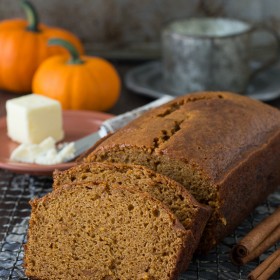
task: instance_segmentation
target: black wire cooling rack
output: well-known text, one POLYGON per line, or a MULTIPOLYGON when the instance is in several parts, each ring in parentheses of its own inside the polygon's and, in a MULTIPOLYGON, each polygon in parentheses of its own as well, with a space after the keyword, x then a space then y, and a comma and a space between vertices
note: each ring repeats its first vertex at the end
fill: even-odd
MULTIPOLYGON (((23 256, 24 254, 23 245, 26 240, 26 234, 30 212, 29 200, 35 197, 40 197, 51 191, 52 179, 49 177, 39 177, 24 175, 17 175, 0 169, 0 280, 18 279, 27 280, 23 268, 23 256)), ((187 272, 179 277, 179 280, 191 280, 198 279, 202 280, 223 279, 246 279, 247 275, 266 257, 273 252, 276 248, 272 248, 257 260, 241 267, 237 267, 231 263, 228 253, 232 246, 234 244, 248 232, 250 231, 252 227, 274 211, 280 203, 280 190, 269 196, 265 203, 257 208, 254 212, 232 235, 227 238, 206 256, 200 257, 193 260, 187 272)), ((275 280, 280 278, 279 270, 271 279, 275 280)))

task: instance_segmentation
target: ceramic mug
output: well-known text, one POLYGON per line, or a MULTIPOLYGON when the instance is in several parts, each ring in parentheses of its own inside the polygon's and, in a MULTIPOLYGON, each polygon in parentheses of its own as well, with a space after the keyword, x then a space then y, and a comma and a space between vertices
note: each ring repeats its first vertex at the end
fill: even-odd
MULTIPOLYGON (((251 34, 259 29, 246 22, 234 19, 220 18, 191 18, 193 19, 182 20, 174 22, 165 29, 162 34, 162 58, 164 83, 166 88, 175 95, 179 95, 188 92, 207 90, 219 90, 231 91, 239 93, 244 92, 253 74, 267 67, 272 61, 276 61, 276 57, 262 64, 259 68, 252 71, 250 64, 251 57, 250 52, 251 34)), ((268 31, 272 33, 277 41, 279 47, 279 39, 275 32, 269 29, 268 31)))

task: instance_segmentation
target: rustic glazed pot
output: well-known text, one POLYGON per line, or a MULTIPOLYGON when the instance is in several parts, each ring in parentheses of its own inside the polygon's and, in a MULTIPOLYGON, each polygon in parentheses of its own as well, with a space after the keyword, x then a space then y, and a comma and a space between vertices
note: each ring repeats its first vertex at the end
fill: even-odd
MULTIPOLYGON (((162 33, 162 48, 163 74, 165 87, 175 95, 179 95, 188 92, 207 90, 226 90, 241 93, 245 90, 252 75, 252 71, 250 66, 251 36, 252 32, 256 30, 250 23, 237 20, 222 18, 192 18, 192 19, 177 21, 169 25, 162 33)), ((264 68, 263 64, 260 68, 264 68)))

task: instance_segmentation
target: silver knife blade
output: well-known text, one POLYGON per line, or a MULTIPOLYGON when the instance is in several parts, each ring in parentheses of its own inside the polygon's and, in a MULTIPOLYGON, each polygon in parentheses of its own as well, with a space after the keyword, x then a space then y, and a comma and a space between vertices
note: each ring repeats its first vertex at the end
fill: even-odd
POLYGON ((77 157, 86 151, 93 146, 96 142, 110 133, 114 132, 119 128, 123 127, 131 121, 143 114, 145 112, 151 109, 159 106, 175 98, 169 95, 165 95, 160 98, 141 107, 135 109, 107 120, 103 122, 98 131, 84 137, 74 142, 73 141, 75 150, 73 157, 70 158, 66 161, 70 161, 77 157))
MULTIPOLYGON (((74 142, 74 148, 75 150, 74 155, 73 159, 74 158, 80 155, 87 150, 93 145, 100 139, 103 137, 99 129, 97 132, 93 133, 82 138, 74 142)), ((70 158, 69 160, 71 160, 70 158)))

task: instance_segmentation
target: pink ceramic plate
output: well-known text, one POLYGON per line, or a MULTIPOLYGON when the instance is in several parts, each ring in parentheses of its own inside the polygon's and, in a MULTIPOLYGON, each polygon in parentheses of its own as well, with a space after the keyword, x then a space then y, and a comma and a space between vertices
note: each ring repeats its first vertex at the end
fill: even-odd
MULTIPOLYGON (((7 136, 6 119, 5 117, 0 118, 0 167, 17 173, 24 173, 36 175, 51 175, 54 169, 64 170, 76 164, 75 162, 71 162, 54 165, 42 165, 23 163, 12 161, 9 159, 11 152, 19 145, 14 142, 7 136)), ((103 113, 99 112, 87 111, 78 111, 74 110, 72 111, 63 111, 63 118, 65 137, 63 141, 68 142, 76 140, 93 132, 97 131, 102 122, 107 119, 112 117, 113 115, 103 113)))

